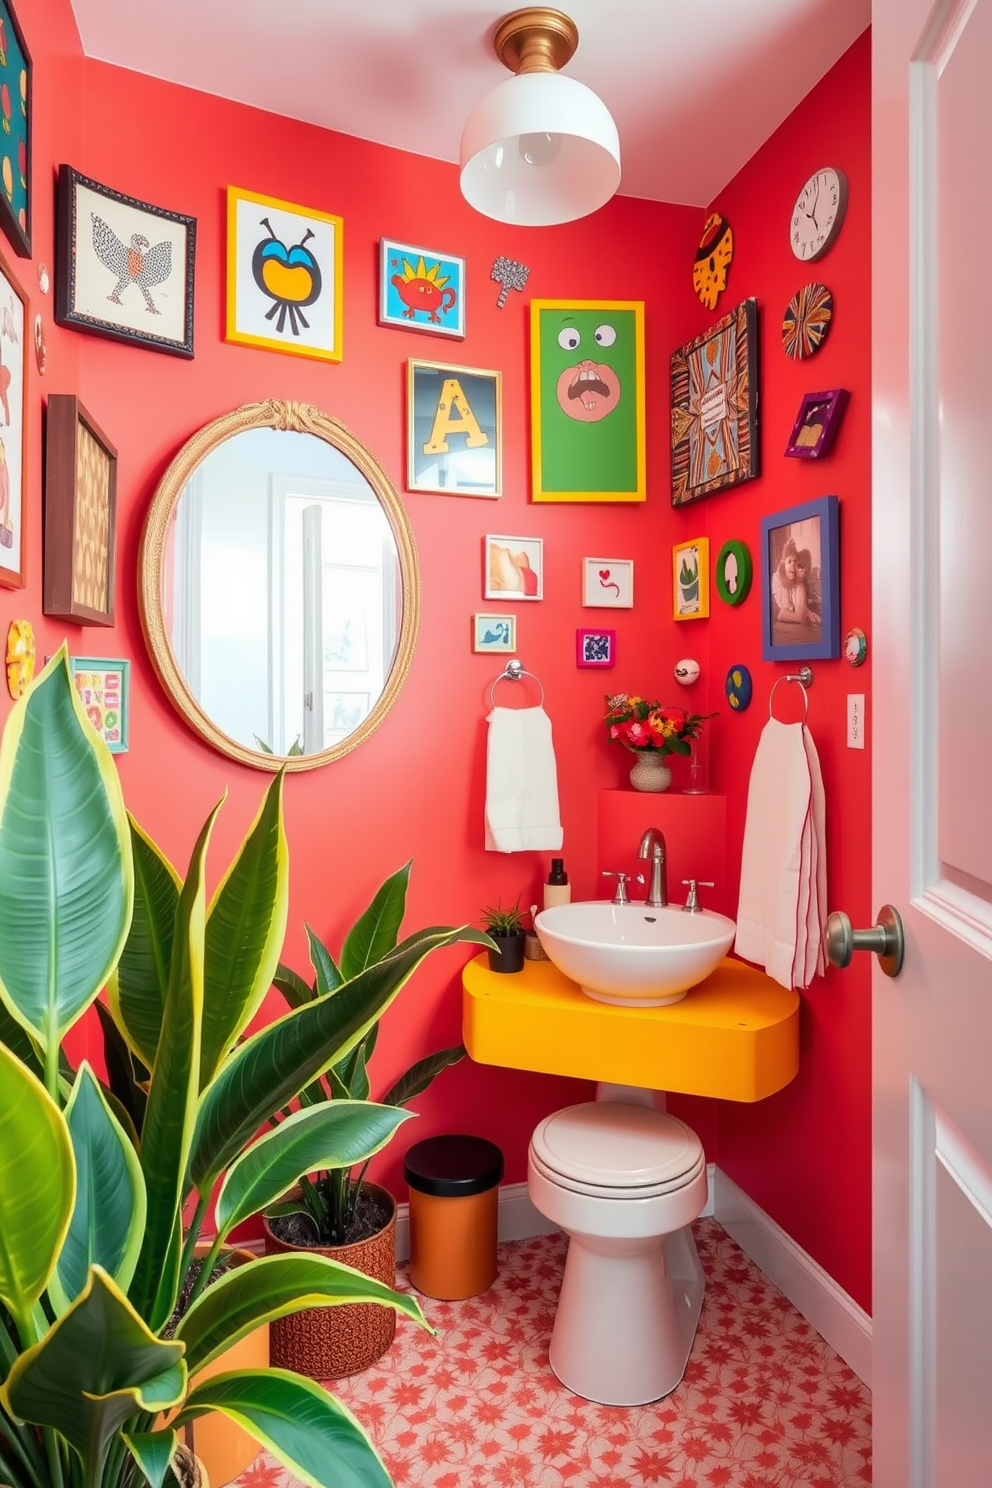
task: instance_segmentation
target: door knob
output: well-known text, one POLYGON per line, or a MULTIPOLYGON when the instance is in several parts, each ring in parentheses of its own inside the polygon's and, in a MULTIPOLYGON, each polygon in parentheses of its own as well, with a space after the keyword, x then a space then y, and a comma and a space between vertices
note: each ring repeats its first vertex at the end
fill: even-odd
POLYGON ((902 968, 904 953, 904 935, 902 921, 896 909, 886 903, 878 913, 876 925, 872 929, 854 930, 848 916, 842 912, 834 912, 829 915, 823 931, 823 944, 827 958, 833 966, 842 969, 849 965, 855 951, 866 950, 877 955, 882 971, 891 978, 897 976, 902 968))

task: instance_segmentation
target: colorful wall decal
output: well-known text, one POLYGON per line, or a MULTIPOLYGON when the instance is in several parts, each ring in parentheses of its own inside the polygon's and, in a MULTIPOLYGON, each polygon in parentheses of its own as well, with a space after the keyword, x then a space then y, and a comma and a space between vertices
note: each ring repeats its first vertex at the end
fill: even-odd
POLYGON ((738 540, 730 540, 721 547, 715 566, 715 576, 718 593, 723 602, 732 606, 740 605, 747 598, 752 582, 752 560, 746 544, 738 540))
POLYGON ((726 289, 728 273, 733 256, 734 246, 733 233, 729 222, 718 213, 712 213, 707 217, 693 266, 693 286, 698 298, 710 310, 715 309, 721 293, 726 289))
POLYGON ((682 505, 753 479, 761 473, 758 435, 757 300, 751 297, 671 356, 671 415, 672 505, 682 505))
POLYGON ((516 648, 516 616, 510 613, 500 614, 475 613, 473 617, 473 651, 486 653, 501 652, 513 652, 516 648))
POLYGON ((69 665, 75 687, 89 719, 112 753, 127 752, 129 745, 129 660, 120 659, 69 657, 69 665))
POLYGON ((0 0, 0 153, 0 224, 19 257, 31 257, 32 180, 31 173, 32 113, 33 80, 31 59, 10 0, 0 0))
POLYGON ((341 217, 230 186, 227 193, 227 307, 225 340, 331 362, 342 360, 343 223, 341 217))
POLYGON ((833 319, 833 298, 825 284, 811 283, 802 287, 794 296, 784 312, 782 327, 782 339, 785 352, 791 359, 800 360, 814 355, 826 340, 833 319))
POLYGON ((843 656, 853 666, 858 667, 864 664, 867 657, 868 644, 865 633, 859 627, 852 627, 845 635, 843 645, 843 656))
POLYGON ((523 291, 530 273, 530 268, 522 263, 504 256, 498 256, 493 263, 490 278, 500 285, 496 308, 503 309, 509 290, 523 291))
POLYGON ((709 538, 699 538, 673 546, 673 601, 674 619, 681 620, 705 618, 709 616, 709 538))
POLYGON ((411 359, 408 363, 407 418, 408 440, 407 486, 408 490, 493 498, 501 495, 501 372, 454 366, 411 359))
POLYGON ((728 670, 725 682, 725 694, 732 712, 743 712, 750 706, 753 693, 753 686, 751 674, 748 668, 742 664, 735 664, 728 670))
POLYGON ((27 346, 26 298, 0 254, 0 586, 20 588, 25 584, 25 446, 27 346))
POLYGON ((828 452, 834 441, 850 396, 847 390, 838 388, 815 393, 806 393, 803 397, 785 453, 787 456, 810 459, 819 458, 828 452))
POLYGON ((532 501, 539 502, 637 502, 646 500, 644 379, 644 307, 641 301, 531 300, 532 501))
POLYGON ((633 607, 633 561, 587 558, 583 560, 583 580, 582 603, 584 607, 629 608, 633 607))
POLYGON ((456 256, 383 238, 380 242, 379 294, 379 324, 462 339, 465 335, 465 259, 456 256))
POLYGON ((616 662, 616 631, 612 629, 588 629, 578 628, 576 632, 576 663, 578 667, 606 669, 613 668, 616 662))
POLYGON ((36 657, 36 649, 33 625, 29 620, 15 620, 8 624, 6 640, 6 672, 8 691, 11 698, 15 700, 23 694, 34 676, 36 657))

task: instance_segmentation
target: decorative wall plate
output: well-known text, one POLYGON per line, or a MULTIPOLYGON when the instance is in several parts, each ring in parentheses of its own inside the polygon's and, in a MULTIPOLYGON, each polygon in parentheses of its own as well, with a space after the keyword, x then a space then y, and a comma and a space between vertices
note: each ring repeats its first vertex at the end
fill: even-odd
POLYGON ((35 639, 32 623, 27 619, 19 620, 15 619, 8 624, 5 656, 8 691, 11 698, 16 700, 22 695, 34 676, 36 655, 35 639))
POLYGON ((751 586, 753 571, 751 556, 745 543, 738 540, 729 540, 722 547, 718 555, 715 570, 717 590, 722 601, 731 606, 740 605, 746 599, 751 586))
POLYGON ((790 358, 798 360, 810 357, 820 349, 830 330, 833 314, 833 300, 830 291, 822 283, 809 283, 799 290, 790 302, 784 313, 782 327, 782 338, 784 350, 790 358))
POLYGON ((700 674, 700 668, 698 662, 691 658, 684 658, 677 663, 674 669, 674 676, 681 685, 688 686, 697 681, 700 674))
POLYGON ((725 693, 731 710, 735 712, 744 712, 751 703, 753 691, 752 677, 749 670, 744 664, 736 664, 728 670, 725 683, 725 693))
POLYGON ((854 627, 847 632, 844 638, 842 652, 845 659, 853 666, 858 667, 862 665, 866 659, 868 646, 865 634, 860 628, 854 627))
POLYGON ((729 223, 718 213, 712 213, 706 220, 693 265, 693 286, 698 299, 710 310, 715 309, 720 295, 726 287, 729 268, 733 257, 734 245, 733 233, 729 223))

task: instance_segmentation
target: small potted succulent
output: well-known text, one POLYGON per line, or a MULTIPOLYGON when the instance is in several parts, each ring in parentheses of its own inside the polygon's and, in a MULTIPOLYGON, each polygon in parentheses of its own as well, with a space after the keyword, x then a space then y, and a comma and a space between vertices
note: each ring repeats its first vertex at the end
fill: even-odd
POLYGON ((496 943, 497 949, 490 949, 488 953, 490 970, 505 973, 519 972, 523 969, 525 942, 525 933, 522 922, 524 912, 519 909, 519 895, 513 907, 504 910, 499 899, 495 907, 486 907, 481 911, 483 928, 496 943))

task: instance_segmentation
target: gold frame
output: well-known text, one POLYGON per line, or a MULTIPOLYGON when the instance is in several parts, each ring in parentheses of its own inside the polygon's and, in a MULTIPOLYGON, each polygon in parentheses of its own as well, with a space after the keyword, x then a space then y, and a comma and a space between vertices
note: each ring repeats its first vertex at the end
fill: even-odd
POLYGON ((212 421, 194 433, 171 462, 156 490, 143 527, 139 557, 138 592, 141 625, 154 670, 173 706, 192 730, 221 753, 241 763, 272 772, 282 768, 292 772, 314 769, 351 752, 379 726, 397 697, 409 671, 419 625, 420 589, 416 550, 412 530, 395 487, 378 461, 340 422, 310 404, 272 399, 243 406, 212 421), (256 427, 315 434, 349 458, 368 480, 384 510, 396 541, 402 588, 402 614, 396 650, 386 684, 374 707, 358 728, 344 740, 327 749, 303 756, 274 756, 247 747, 217 728, 190 692, 174 658, 164 623, 161 592, 165 542, 179 497, 195 468, 215 447, 236 434, 256 427))

